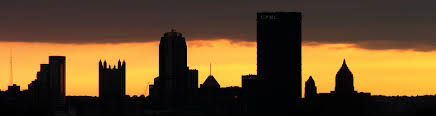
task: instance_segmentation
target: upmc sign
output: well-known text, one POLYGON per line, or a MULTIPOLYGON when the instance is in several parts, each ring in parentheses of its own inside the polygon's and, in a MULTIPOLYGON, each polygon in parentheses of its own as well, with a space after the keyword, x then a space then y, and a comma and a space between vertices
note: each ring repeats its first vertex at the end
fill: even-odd
POLYGON ((278 16, 274 15, 261 15, 261 17, 260 18, 264 20, 267 19, 278 19, 278 16))

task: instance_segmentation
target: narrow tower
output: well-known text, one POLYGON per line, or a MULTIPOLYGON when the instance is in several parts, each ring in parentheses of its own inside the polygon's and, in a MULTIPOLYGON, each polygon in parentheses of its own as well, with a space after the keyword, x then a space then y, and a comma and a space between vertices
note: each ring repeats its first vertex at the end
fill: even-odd
POLYGON ((10 51, 10 76, 9 83, 12 87, 13 83, 14 85, 13 80, 13 67, 12 54, 12 48, 10 51))

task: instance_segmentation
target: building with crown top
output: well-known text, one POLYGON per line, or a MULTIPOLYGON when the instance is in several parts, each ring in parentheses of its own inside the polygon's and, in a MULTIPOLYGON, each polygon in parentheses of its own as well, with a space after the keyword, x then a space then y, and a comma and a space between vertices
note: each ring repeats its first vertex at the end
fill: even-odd
POLYGON ((118 64, 118 66, 114 65, 113 64, 113 68, 111 65, 107 66, 107 62, 105 61, 102 63, 101 59, 99 62, 99 96, 102 101, 108 102, 115 101, 119 101, 122 97, 126 95, 126 87, 125 83, 126 77, 126 65, 125 61, 121 62, 119 59, 118 64))

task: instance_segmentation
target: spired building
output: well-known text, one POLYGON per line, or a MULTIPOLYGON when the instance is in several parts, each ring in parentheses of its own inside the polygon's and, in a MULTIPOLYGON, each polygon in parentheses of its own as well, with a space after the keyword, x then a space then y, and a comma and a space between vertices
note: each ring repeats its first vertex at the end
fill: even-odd
POLYGON ((342 65, 342 66, 338 72, 337 71, 336 78, 335 93, 338 94, 352 94, 357 92, 353 90, 355 89, 354 88, 353 75, 349 69, 346 63, 345 58, 342 65))
POLYGON ((103 64, 101 60, 99 62, 99 96, 104 102, 119 101, 124 95, 125 97, 126 89, 125 81, 126 79, 126 64, 124 60, 121 64, 121 62, 119 59, 117 68, 115 65, 112 68, 111 66, 107 67, 107 63, 105 60, 103 64))
POLYGON ((306 99, 310 99, 314 98, 317 94, 317 88, 315 84, 315 82, 312 77, 311 75, 309 78, 305 83, 305 97, 306 99))
POLYGON ((267 109, 262 113, 256 113, 262 115, 290 115, 292 114, 290 110, 296 110, 294 106, 301 98, 302 93, 301 76, 301 34, 302 16, 300 12, 261 12, 257 14, 257 75, 264 90, 263 89, 265 95, 259 95, 260 99, 267 99, 265 103, 260 103, 259 108, 262 109, 267 109), (272 112, 274 111, 279 111, 274 114, 267 114, 268 112, 272 112), (281 106, 287 106, 285 107, 279 107, 281 106))

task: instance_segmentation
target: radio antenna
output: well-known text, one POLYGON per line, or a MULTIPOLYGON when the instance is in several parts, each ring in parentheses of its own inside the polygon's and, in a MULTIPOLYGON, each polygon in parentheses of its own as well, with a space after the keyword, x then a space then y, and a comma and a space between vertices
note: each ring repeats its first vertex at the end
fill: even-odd
POLYGON ((12 87, 13 83, 13 66, 12 63, 13 65, 12 56, 12 49, 10 49, 10 77, 9 82, 12 87))

